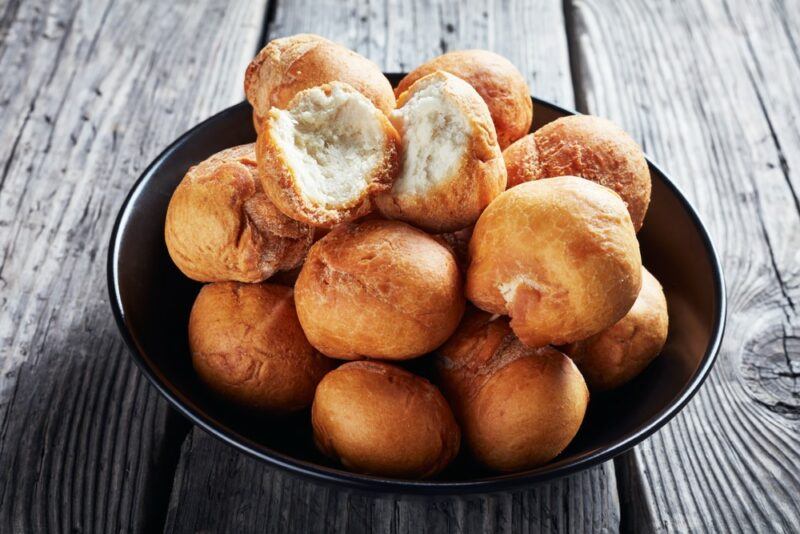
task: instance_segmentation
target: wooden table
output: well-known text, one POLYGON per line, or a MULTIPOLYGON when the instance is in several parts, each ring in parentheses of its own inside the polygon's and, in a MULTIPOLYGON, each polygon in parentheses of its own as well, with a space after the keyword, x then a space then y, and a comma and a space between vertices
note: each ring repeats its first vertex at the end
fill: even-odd
POLYGON ((140 2, 133 0, 6 0, 0 4, 0 482, 0 532, 154 532, 343 532, 718 531, 796 531, 800 522, 800 173, 800 7, 795 0, 661 2, 581 0, 551 1, 325 0, 140 2), (115 327, 108 304, 105 279, 107 243, 113 220, 128 189, 149 161, 190 125, 241 99, 243 68, 265 40, 299 32, 317 32, 359 51, 388 71, 406 71, 425 59, 454 48, 480 47, 508 56, 524 72, 536 96, 618 121, 677 181, 701 213, 724 260, 730 308, 723 350, 710 378, 692 402, 664 429, 616 461, 527 491, 488 498, 400 501, 342 494, 275 471, 197 430, 168 406, 134 366, 115 327))

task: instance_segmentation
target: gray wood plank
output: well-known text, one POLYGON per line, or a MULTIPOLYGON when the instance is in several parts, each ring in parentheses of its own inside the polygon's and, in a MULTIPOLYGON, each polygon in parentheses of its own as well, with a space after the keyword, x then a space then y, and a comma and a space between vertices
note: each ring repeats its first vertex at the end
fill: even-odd
POLYGON ((583 92, 578 95, 590 112, 611 117, 632 132, 654 159, 669 171, 700 211, 723 258, 729 299, 728 329, 716 368, 698 395, 672 423, 618 463, 624 527, 632 531, 796 532, 800 519, 797 497, 800 492, 800 322, 800 205, 798 198, 800 160, 799 55, 800 11, 792 3, 738 0, 673 3, 628 1, 611 3, 590 0, 568 3, 576 27, 574 40, 583 92))
POLYGON ((368 57, 388 72, 406 72, 426 60, 451 50, 477 48, 492 50, 510 59, 525 76, 534 95, 571 108, 574 104, 567 40, 562 4, 549 0, 530 2, 519 0, 502 0, 493 2, 445 0, 390 1, 380 5, 362 0, 293 0, 278 2, 268 32, 269 39, 304 32, 313 32, 334 40, 368 57))
POLYGON ((0 13, 0 215, 0 481, 0 532, 152 531, 161 527, 180 445, 188 427, 149 386, 125 353, 109 308, 105 281, 107 241, 116 212, 137 175, 172 139, 200 119, 242 98, 242 72, 257 46, 266 7, 264 0, 220 6, 214 2, 168 2, 147 4, 126 0, 106 1, 34 0, 5 2, 0 13))
MULTIPOLYGON (((176 477, 166 527, 167 532, 225 531, 246 532, 469 532, 616 531, 619 523, 619 507, 612 463, 528 491, 485 498, 430 500, 401 500, 351 495, 300 480, 242 455, 195 428, 184 445, 176 477)), ((561 2, 536 2, 508 1, 491 3, 435 0, 379 3, 353 0, 347 2, 298 0, 279 2, 267 30, 268 39, 306 31, 321 34, 365 54, 387 71, 403 71, 447 50, 462 48, 488 48, 503 54, 518 66, 532 84, 533 93, 571 107, 574 102, 561 2)))
POLYGON ((358 533, 362 532, 421 533, 457 532, 461 533, 602 532, 616 531, 618 520, 618 504, 612 463, 530 490, 486 497, 400 499, 384 496, 348 493, 266 467, 262 462, 236 452, 195 428, 184 445, 173 488, 173 494, 165 531, 170 532, 295 532, 358 533))

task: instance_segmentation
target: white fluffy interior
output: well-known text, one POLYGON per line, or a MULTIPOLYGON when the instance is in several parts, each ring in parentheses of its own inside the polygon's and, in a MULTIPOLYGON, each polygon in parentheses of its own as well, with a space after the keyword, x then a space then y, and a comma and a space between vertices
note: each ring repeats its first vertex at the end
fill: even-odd
POLYGON ((413 195, 421 194, 445 180, 456 172, 466 149, 470 126, 467 119, 454 102, 444 91, 445 80, 433 80, 412 95, 402 108, 395 110, 392 115, 392 121, 403 137, 403 162, 401 174, 395 182, 393 188, 393 193, 413 195))
POLYGON ((497 288, 505 302, 507 306, 512 305, 516 297, 516 294, 520 287, 524 285, 535 288, 538 285, 532 280, 526 276, 522 275, 516 275, 511 280, 498 284, 497 288))
POLYGON ((330 208, 334 208, 345 205, 359 198, 369 182, 370 175, 381 160, 385 137, 374 108, 367 99, 360 94, 346 91, 334 85, 329 95, 317 87, 306 92, 290 110, 277 110, 277 117, 273 117, 272 130, 276 141, 284 153, 302 193, 313 203, 330 208))

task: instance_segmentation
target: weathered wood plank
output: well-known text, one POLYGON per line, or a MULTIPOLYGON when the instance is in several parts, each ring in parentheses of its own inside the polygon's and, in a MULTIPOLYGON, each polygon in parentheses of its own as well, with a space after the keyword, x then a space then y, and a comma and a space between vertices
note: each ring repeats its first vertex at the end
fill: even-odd
POLYGON ((549 0, 530 2, 518 0, 502 0, 494 2, 443 0, 392 1, 377 5, 363 0, 296 0, 278 2, 274 19, 268 28, 269 39, 304 32, 313 32, 334 40, 367 56, 388 72, 403 72, 411 70, 421 62, 451 50, 471 48, 483 48, 497 52, 510 59, 525 76, 535 95, 569 107, 574 105, 572 83, 563 11, 560 3, 549 0))
POLYGON ((720 531, 791 532, 800 522, 797 496, 800 492, 800 322, 797 307, 800 302, 800 209, 797 192, 800 184, 800 136, 798 132, 800 12, 784 2, 725 1, 709 2, 569 2, 576 25, 574 42, 583 83, 581 96, 589 111, 611 117, 632 132, 650 154, 668 170, 687 193, 707 223, 723 259, 729 298, 729 320, 722 352, 714 372, 694 401, 667 427, 618 464, 623 506, 623 526, 633 531, 720 531))
MULTIPOLYGON (((453 499, 433 502, 428 500, 397 500, 350 495, 299 480, 242 455, 196 429, 184 445, 176 477, 166 528, 170 532, 191 532, 209 530, 244 532, 317 532, 463 532, 616 531, 620 520, 614 471, 611 463, 570 478, 543 485, 530 491, 487 498, 453 499)), ((489 5, 484 3, 432 0, 378 4, 357 0, 346 1, 305 1, 279 2, 266 34, 271 38, 302 32, 316 32, 365 54, 387 71, 404 71, 444 51, 460 48, 489 48, 505 55, 525 73, 535 94, 571 107, 574 102, 561 2, 537 2, 504 1, 489 5)))
POLYGON ((106 297, 106 248, 112 223, 124 196, 141 170, 167 143, 193 123, 242 98, 241 72, 257 46, 266 5, 263 1, 218 6, 215 2, 169 2, 33 0, 5 2, 0 21, 0 209, 0 532, 98 531, 150 531, 161 527, 180 443, 189 426, 171 411, 130 362, 113 322, 106 297))
POLYGON ((266 467, 259 461, 235 452, 196 429, 185 442, 173 488, 173 497, 167 520, 166 532, 299 532, 353 533, 368 532, 405 533, 560 532, 615 532, 618 506, 612 463, 542 486, 535 490, 488 497, 400 500, 386 497, 349 494, 266 467))

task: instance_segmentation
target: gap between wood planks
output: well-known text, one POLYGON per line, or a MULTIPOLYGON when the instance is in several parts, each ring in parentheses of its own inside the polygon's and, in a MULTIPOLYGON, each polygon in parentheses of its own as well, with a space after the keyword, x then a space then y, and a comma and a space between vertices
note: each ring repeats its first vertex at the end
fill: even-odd
POLYGON ((564 14, 565 29, 567 38, 567 47, 575 105, 575 110, 581 113, 588 113, 588 105, 586 99, 584 88, 583 62, 577 30, 576 21, 576 11, 573 6, 571 0, 562 0, 562 6, 564 14))
MULTIPOLYGON (((637 468, 635 455, 630 452, 626 452, 613 459, 615 473, 616 489, 620 507, 620 532, 635 532, 635 525, 652 524, 652 515, 645 506, 641 506, 641 502, 632 496, 639 494, 644 483, 637 468)), ((572 84, 576 111, 583 113, 590 113, 585 91, 584 56, 581 51, 580 38, 580 26, 579 15, 573 4, 573 0, 562 0, 572 84)))
MULTIPOLYGON (((163 476, 165 490, 158 497, 159 507, 152 520, 153 526, 158 528, 151 531, 163 532, 166 525, 168 511, 182 454, 184 444, 189 439, 194 426, 187 418, 177 412, 171 405, 168 412, 172 421, 168 426, 168 430, 172 425, 176 428, 165 445, 165 455, 169 459, 164 463, 165 471, 163 476)), ((254 57, 269 40, 270 28, 275 19, 278 0, 269 0, 265 11, 261 34, 253 53, 254 57)))
MULTIPOLYGON (((169 413, 171 421, 167 426, 168 431, 173 427, 170 437, 165 441, 164 456, 168 458, 164 463, 164 491, 160 492, 158 500, 159 506, 152 519, 154 530, 146 529, 144 531, 163 532, 166 525, 167 515, 176 479, 177 471, 180 462, 184 444, 189 438, 194 426, 186 417, 178 413, 170 404, 169 413)), ((275 18, 278 0, 269 0, 264 15, 264 21, 262 25, 262 31, 257 44, 253 52, 254 57, 269 40, 270 27, 275 18)))
POLYGON ((619 485, 636 506, 623 506, 623 528, 646 525, 645 530, 755 530, 766 528, 791 531, 797 520, 796 494, 800 481, 793 467, 797 457, 798 384, 794 358, 797 353, 797 250, 798 206, 796 184, 800 141, 795 130, 798 62, 797 30, 800 20, 780 2, 764 3, 755 10, 750 2, 731 0, 672 4, 581 0, 571 4, 576 19, 571 29, 579 38, 580 67, 590 111, 621 120, 659 160, 668 161, 678 182, 695 202, 718 245, 728 278, 729 326, 716 367, 696 398, 669 425, 617 462, 619 485))
POLYGON ((209 5, 159 4, 158 8, 121 0, 87 2, 26 0, 7 4, 0 14, 0 58, 6 75, 0 85, 0 114, 4 119, 2 154, 4 174, 0 184, 0 354, 0 472, 0 532, 155 530, 163 520, 158 510, 169 497, 168 487, 182 438, 189 426, 136 370, 108 310, 104 253, 113 218, 127 190, 148 159, 193 122, 240 97, 237 86, 218 82, 217 72, 241 72, 240 64, 258 38, 266 3, 233 5, 224 10, 209 5))

